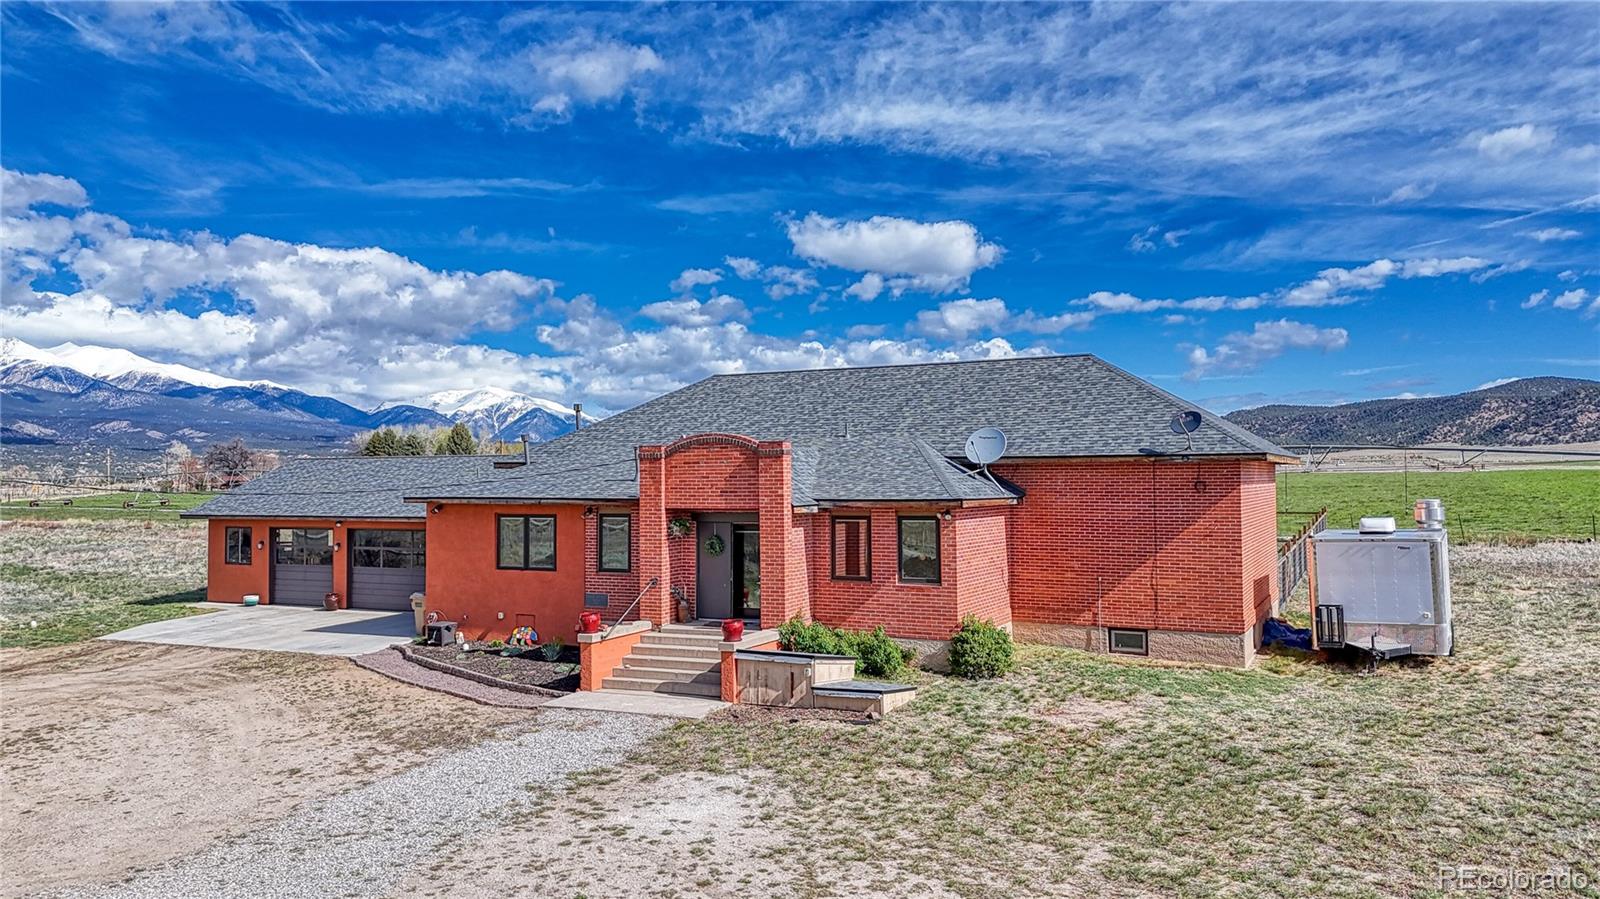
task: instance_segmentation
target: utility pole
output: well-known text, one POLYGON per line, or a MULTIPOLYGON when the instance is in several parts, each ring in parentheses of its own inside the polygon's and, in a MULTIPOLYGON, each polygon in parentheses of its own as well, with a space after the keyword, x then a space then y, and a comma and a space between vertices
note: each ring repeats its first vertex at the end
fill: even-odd
POLYGON ((113 484, 113 451, 111 447, 107 447, 106 454, 106 482, 108 487, 113 484))

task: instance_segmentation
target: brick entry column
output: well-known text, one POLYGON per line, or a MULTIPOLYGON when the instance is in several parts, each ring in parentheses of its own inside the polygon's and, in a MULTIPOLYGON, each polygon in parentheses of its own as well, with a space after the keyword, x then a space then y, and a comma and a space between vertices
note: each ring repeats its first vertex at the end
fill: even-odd
POLYGON ((761 627, 775 628, 797 615, 809 619, 809 605, 803 569, 805 558, 793 559, 790 549, 793 512, 791 445, 786 441, 761 441, 758 447, 758 520, 761 560, 761 627))
POLYGON ((660 445, 643 445, 637 449, 639 476, 639 498, 637 526, 639 586, 644 593, 639 605, 639 616, 659 626, 672 622, 671 577, 667 529, 665 461, 664 447, 660 445), (645 589, 652 577, 656 578, 656 585, 645 589))

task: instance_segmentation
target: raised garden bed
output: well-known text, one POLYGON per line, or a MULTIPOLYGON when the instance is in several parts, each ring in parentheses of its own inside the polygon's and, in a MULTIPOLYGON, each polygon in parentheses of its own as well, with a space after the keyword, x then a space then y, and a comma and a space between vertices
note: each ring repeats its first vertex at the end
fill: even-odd
POLYGON ((454 647, 410 645, 400 647, 402 654, 412 661, 432 669, 458 675, 478 682, 526 692, 555 693, 569 693, 577 690, 579 683, 578 665, 580 657, 576 647, 566 648, 557 662, 547 662, 537 650, 521 655, 508 657, 495 650, 462 651, 454 647))

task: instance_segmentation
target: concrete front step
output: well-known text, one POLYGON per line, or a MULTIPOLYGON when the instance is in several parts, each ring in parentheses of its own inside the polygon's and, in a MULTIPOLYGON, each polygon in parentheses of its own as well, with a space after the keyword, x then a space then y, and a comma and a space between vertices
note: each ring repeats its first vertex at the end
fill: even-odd
POLYGON ((622 662, 623 667, 636 667, 706 671, 720 670, 720 655, 714 655, 708 659, 702 656, 676 656, 661 654, 655 651, 669 647, 648 647, 649 652, 643 653, 636 651, 625 657, 622 662))
POLYGON ((709 697, 721 697, 720 679, 717 683, 707 683, 672 681, 662 681, 614 676, 603 679, 603 689, 614 690, 627 690, 640 692, 665 693, 709 697))
POLYGON ((640 642, 631 652, 660 657, 670 657, 702 661, 707 664, 718 664, 722 658, 719 649, 694 646, 681 646, 657 643, 646 643, 640 642))
POLYGON ((686 634, 679 632, 657 632, 645 634, 640 640, 640 644, 707 648, 716 650, 721 641, 719 633, 711 637, 686 634))
POLYGON ((632 679, 666 681, 715 683, 720 684, 720 666, 715 669, 688 669, 664 668, 635 664, 631 658, 624 660, 623 664, 614 671, 615 675, 632 679))

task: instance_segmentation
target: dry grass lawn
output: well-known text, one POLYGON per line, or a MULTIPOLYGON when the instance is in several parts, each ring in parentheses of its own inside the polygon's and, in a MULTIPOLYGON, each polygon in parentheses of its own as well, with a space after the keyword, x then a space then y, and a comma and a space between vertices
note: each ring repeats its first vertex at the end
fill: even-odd
MULTIPOLYGON (((742 892, 793 896, 896 895, 1229 896, 1436 896, 1439 865, 1578 871, 1600 882, 1600 623, 1600 545, 1546 544, 1533 547, 1473 546, 1454 549, 1459 654, 1451 659, 1384 666, 1375 677, 1294 657, 1273 658, 1251 671, 1211 670, 1118 660, 1051 648, 1025 647, 1018 672, 996 682, 969 683, 927 675, 918 702, 877 725, 685 723, 668 732, 628 771, 593 777, 566 805, 603 809, 594 819, 512 828, 483 835, 500 857, 597 859, 600 870, 631 871, 632 895, 677 896, 742 892), (685 824, 682 836, 643 834, 634 814, 671 803, 693 782, 719 784, 732 804, 718 828, 685 824)), ((448 893, 468 882, 445 875, 426 886, 448 893)), ((602 882, 588 896, 610 895, 602 882)))
POLYGON ((59 887, 116 880, 138 868, 179 857, 286 815, 302 801, 343 792, 447 751, 476 743, 504 725, 530 720, 525 711, 494 709, 390 681, 339 658, 121 643, 94 642, 50 649, 0 651, 0 841, 6 847, 0 893, 17 897, 59 887))

